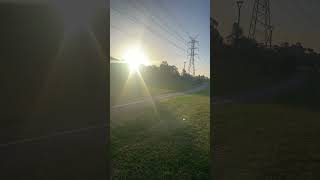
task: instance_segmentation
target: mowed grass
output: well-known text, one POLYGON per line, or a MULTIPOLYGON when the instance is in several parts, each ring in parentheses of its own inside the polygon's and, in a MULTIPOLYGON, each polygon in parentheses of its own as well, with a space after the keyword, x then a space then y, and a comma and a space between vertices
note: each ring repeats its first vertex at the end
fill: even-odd
POLYGON ((213 114, 214 140, 214 163, 216 164, 213 176, 217 179, 240 180, 272 179, 288 179, 292 180, 297 179, 320 179, 320 145, 319 141, 320 133, 320 112, 314 112, 308 111, 304 108, 298 108, 293 106, 272 104, 239 104, 233 105, 215 106, 213 114))
POLYGON ((187 90, 202 85, 199 83, 181 83, 180 85, 176 85, 176 87, 162 88, 164 87, 155 87, 144 83, 139 80, 139 84, 135 82, 137 81, 129 82, 122 87, 120 88, 115 88, 111 87, 111 105, 114 105, 123 104, 143 99, 144 98, 151 96, 155 96, 163 94, 171 93, 181 91, 187 90))
POLYGON ((118 90, 119 94, 112 96, 111 97, 111 105, 114 105, 123 104, 135 101, 140 100, 147 97, 152 96, 174 92, 176 91, 174 90, 167 89, 161 88, 156 88, 152 87, 140 88, 144 86, 142 84, 140 87, 136 89, 133 87, 125 88, 121 90, 118 90))
POLYGON ((135 107, 119 112, 113 112, 111 115, 111 136, 112 158, 112 165, 113 179, 181 179, 185 180, 192 179, 209 179, 209 158, 210 110, 208 90, 201 93, 186 95, 159 102, 152 106, 135 107))

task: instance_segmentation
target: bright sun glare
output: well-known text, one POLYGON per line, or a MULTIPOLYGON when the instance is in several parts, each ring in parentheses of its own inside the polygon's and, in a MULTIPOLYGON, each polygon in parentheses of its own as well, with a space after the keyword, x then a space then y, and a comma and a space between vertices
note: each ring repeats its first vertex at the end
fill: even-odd
POLYGON ((150 62, 147 56, 144 52, 140 47, 132 47, 134 48, 129 48, 124 54, 123 58, 127 64, 128 64, 131 71, 133 71, 131 70, 137 71, 140 65, 150 65, 150 62))

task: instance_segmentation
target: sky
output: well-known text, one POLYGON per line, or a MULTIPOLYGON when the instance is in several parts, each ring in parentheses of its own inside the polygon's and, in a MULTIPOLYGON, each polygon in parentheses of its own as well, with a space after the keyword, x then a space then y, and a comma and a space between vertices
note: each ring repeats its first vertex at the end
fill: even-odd
MULTIPOLYGON (((10 3, 32 5, 42 5, 42 4, 51 6, 54 10, 56 10, 63 19, 65 23, 66 26, 72 26, 77 27, 85 25, 86 26, 91 21, 93 16, 96 14, 97 10, 107 5, 106 0, 0 0, 0 3, 10 3)), ((104 8, 107 9, 107 7, 104 8)), ((106 14, 107 16, 107 11, 106 14)))
MULTIPOLYGON (((274 1, 270 0, 270 4, 271 2, 272 24, 274 26, 273 37, 274 44, 278 44, 282 42, 291 42, 289 43, 301 42, 303 46, 308 48, 312 48, 320 53, 320 46, 319 44, 320 38, 319 34, 320 30, 320 22, 318 18, 320 15, 319 6, 320 8, 320 0, 288 0, 274 1)), ((231 31, 232 23, 236 22, 237 16, 237 11, 236 0, 214 0, 210 7, 212 7, 211 14, 219 23, 219 30, 225 38, 231 31)), ((244 4, 242 10, 241 17, 241 27, 243 27, 245 35, 248 35, 250 21, 253 5, 254 0, 244 0, 244 4)))
POLYGON ((209 77, 210 69, 210 0, 149 0, 110 0, 110 55, 116 58, 121 58, 126 50, 134 46, 141 46, 153 64, 158 65, 163 61, 167 61, 169 64, 177 66, 180 72, 183 68, 184 62, 187 61, 186 68, 188 72, 188 59, 186 50, 188 49, 187 41, 191 40, 187 35, 194 36, 198 35, 197 39, 199 42, 199 49, 198 53, 200 57, 195 59, 196 75, 205 75, 209 77))

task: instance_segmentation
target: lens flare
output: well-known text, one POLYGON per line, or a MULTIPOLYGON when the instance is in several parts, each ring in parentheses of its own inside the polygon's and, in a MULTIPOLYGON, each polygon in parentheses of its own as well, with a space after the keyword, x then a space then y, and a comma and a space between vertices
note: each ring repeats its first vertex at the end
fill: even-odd
POLYGON ((130 48, 124 53, 123 58, 128 65, 131 71, 137 71, 139 69, 140 65, 150 65, 150 63, 149 59, 142 49, 142 48, 138 46, 136 47, 130 48))

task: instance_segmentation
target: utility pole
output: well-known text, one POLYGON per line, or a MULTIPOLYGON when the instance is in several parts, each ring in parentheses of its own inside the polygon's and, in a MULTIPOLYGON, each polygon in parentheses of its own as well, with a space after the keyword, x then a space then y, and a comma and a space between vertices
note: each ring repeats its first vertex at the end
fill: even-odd
POLYGON ((236 36, 236 42, 238 42, 240 33, 240 22, 241 14, 241 10, 242 4, 245 2, 242 0, 237 0, 236 3, 237 3, 238 11, 238 19, 237 23, 236 36))
POLYGON ((254 3, 251 20, 249 32, 249 39, 255 40, 259 43, 256 36, 257 32, 257 31, 262 30, 264 34, 263 41, 264 46, 267 47, 271 47, 272 43, 272 34, 273 28, 271 24, 271 15, 270 0, 255 0, 254 3), (261 29, 258 28, 263 28, 261 29))
POLYGON ((184 75, 186 72, 185 68, 186 62, 184 62, 184 66, 182 71, 182 75, 184 75))
POLYGON ((238 9, 238 21, 237 22, 239 28, 240 26, 240 20, 241 14, 241 10, 242 4, 245 2, 243 0, 239 0, 235 3, 237 3, 238 9))
POLYGON ((189 60, 189 64, 188 73, 191 74, 191 68, 192 70, 192 75, 195 76, 195 67, 194 62, 196 54, 197 55, 195 51, 195 50, 199 49, 195 46, 200 42, 195 39, 199 36, 198 35, 194 37, 189 36, 190 40, 188 43, 189 45, 190 43, 190 46, 188 50, 189 50, 188 53, 189 58, 190 56, 189 60))

